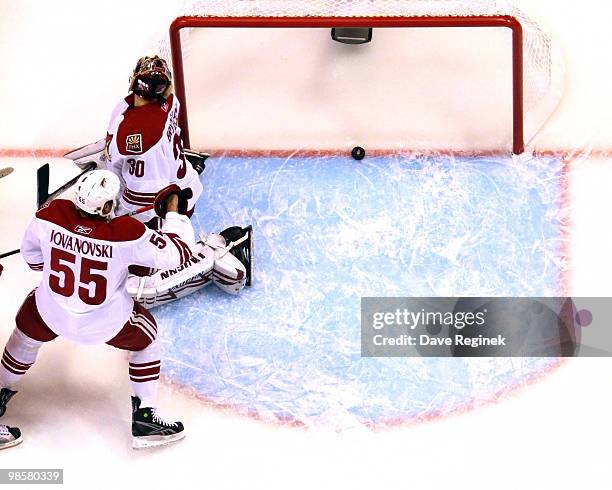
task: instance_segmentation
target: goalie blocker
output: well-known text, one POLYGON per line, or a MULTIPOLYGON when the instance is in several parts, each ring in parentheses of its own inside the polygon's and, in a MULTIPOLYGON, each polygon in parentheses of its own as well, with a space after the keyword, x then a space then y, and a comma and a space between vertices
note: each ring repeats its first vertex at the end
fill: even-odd
POLYGON ((235 226, 218 233, 213 233, 197 242, 190 260, 178 268, 158 271, 150 276, 140 277, 133 275, 128 276, 127 291, 134 299, 147 308, 158 306, 186 296, 212 283, 216 284, 223 291, 232 294, 238 294, 245 286, 251 286, 253 273, 252 252, 253 248, 252 227, 243 228, 235 226))

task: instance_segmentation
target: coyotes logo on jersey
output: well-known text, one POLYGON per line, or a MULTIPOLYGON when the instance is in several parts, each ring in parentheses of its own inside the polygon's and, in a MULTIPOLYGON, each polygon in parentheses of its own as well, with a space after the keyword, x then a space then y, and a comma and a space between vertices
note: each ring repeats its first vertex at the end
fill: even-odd
POLYGON ((126 141, 126 151, 133 153, 142 153, 142 138, 141 134, 133 134, 127 136, 126 141))

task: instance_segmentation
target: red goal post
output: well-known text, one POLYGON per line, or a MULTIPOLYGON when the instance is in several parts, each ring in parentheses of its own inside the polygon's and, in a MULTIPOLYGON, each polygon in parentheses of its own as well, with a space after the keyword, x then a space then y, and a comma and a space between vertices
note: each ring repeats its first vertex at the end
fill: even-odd
MULTIPOLYGON (((179 123, 182 129, 185 145, 190 148, 188 116, 188 102, 186 98, 183 50, 180 31, 189 28, 324 28, 345 27, 396 28, 443 28, 466 27, 475 28, 488 27, 509 28, 512 33, 511 51, 507 55, 511 57, 512 69, 512 114, 513 134, 512 149, 515 154, 523 153, 525 149, 525 119, 527 98, 525 81, 534 79, 534 73, 528 74, 524 70, 527 63, 531 71, 539 69, 542 73, 536 73, 537 83, 529 85, 538 85, 536 92, 553 91, 553 57, 551 53, 550 39, 534 24, 522 15, 501 14, 497 15, 453 15, 380 16, 295 16, 207 16, 199 14, 179 16, 172 23, 169 30, 170 40, 170 55, 172 62, 175 92, 182 105, 179 123), (532 39, 526 39, 524 22, 528 23, 532 39), (533 54, 534 59, 525 57, 533 54), (535 31, 537 39, 533 39, 535 31)), ((546 120, 560 99, 560 92, 550 107, 541 124, 546 120)), ((433 2, 443 3, 447 0, 432 0, 433 2)), ((541 96, 537 94, 531 99, 537 99, 541 96)), ((396 3, 410 3, 410 0, 396 3)), ((511 13, 520 12, 514 8, 511 13)))

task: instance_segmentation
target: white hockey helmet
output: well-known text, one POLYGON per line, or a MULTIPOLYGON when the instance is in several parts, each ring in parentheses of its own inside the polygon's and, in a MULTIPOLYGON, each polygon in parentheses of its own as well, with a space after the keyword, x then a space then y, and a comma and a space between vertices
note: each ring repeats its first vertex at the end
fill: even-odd
POLYGON ((77 207, 86 213, 93 215, 98 215, 104 217, 109 217, 115 209, 120 189, 120 182, 118 177, 113 173, 107 170, 97 169, 83 175, 76 183, 76 196, 75 203, 77 207), (111 206, 105 206, 111 201, 111 206), (109 210, 105 212, 105 207, 109 210))

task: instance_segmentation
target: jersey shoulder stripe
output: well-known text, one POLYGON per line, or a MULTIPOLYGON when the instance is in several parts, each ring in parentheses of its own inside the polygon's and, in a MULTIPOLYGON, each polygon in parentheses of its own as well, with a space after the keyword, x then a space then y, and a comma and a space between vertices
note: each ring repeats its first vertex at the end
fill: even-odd
POLYGON ((55 199, 42 207, 35 215, 39 219, 51 223, 64 229, 69 232, 91 239, 113 242, 125 242, 138 240, 145 234, 146 228, 142 223, 131 217, 127 216, 115 218, 109 222, 103 219, 84 217, 80 214, 72 201, 61 199, 55 199))

